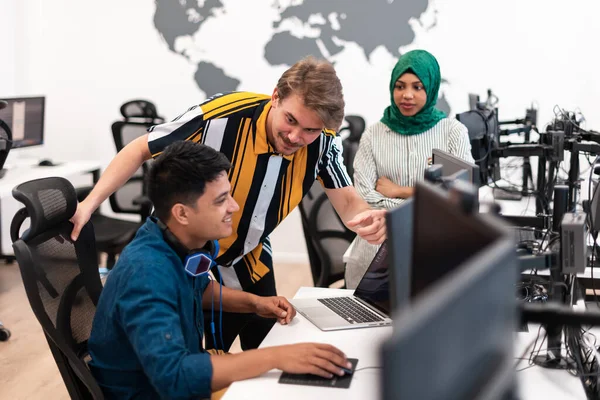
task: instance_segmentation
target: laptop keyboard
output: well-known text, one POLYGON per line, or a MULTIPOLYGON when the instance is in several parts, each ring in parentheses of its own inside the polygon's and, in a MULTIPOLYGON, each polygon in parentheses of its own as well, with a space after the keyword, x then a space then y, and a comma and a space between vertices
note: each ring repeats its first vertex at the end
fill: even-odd
POLYGON ((323 298, 317 300, 350 323, 352 324, 357 323, 363 323, 385 321, 382 317, 372 312, 359 304, 356 301, 349 297, 336 297, 332 298, 323 298))

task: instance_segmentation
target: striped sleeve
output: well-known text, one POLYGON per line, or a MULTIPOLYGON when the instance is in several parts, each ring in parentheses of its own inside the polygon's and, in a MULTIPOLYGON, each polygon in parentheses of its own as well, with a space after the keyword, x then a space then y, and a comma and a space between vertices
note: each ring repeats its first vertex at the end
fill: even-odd
POLYGON ((376 208, 391 209, 396 207, 402 203, 405 199, 388 198, 375 190, 378 177, 376 164, 371 143, 373 125, 362 135, 360 142, 354 161, 354 184, 356 189, 359 194, 371 207, 376 208))
POLYGON ((192 140, 197 142, 201 139, 206 123, 203 117, 203 112, 201 106, 193 106, 172 121, 162 124, 153 126, 148 129, 149 134, 148 141, 149 150, 153 157, 156 157, 170 144, 180 140, 192 140))
POLYGON ((471 151, 471 146, 467 127, 463 124, 457 120, 453 120, 453 125, 450 132, 448 140, 448 149, 449 153, 464 160, 468 162, 474 163, 471 151))
POLYGON ((323 140, 325 144, 325 148, 319 166, 318 177, 325 189, 334 189, 341 188, 352 185, 351 181, 345 166, 343 162, 342 151, 338 142, 333 135, 323 135, 321 140, 323 140))

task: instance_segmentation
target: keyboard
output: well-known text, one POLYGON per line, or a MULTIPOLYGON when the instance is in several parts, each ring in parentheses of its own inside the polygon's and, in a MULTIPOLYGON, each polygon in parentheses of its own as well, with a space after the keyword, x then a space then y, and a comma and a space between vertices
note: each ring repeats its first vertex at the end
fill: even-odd
POLYGON ((384 318, 366 308, 350 297, 335 297, 333 298, 326 298, 318 299, 318 301, 352 324, 357 323, 363 323, 384 321, 384 318))

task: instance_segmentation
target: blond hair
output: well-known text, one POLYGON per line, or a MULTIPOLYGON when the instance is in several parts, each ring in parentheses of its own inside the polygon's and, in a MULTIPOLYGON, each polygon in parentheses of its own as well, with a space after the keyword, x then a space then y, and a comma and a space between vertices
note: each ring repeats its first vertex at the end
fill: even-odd
POLYGON ((327 129, 338 130, 343 121, 345 104, 343 96, 342 85, 331 63, 325 60, 318 60, 310 55, 295 64, 283 73, 277 84, 277 91, 280 99, 283 100, 292 93, 299 95, 303 100, 305 106, 318 114, 327 129))

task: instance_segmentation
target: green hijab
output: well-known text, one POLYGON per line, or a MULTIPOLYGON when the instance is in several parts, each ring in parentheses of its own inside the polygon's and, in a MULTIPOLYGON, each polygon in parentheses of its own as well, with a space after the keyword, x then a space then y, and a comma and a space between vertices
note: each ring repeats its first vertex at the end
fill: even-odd
POLYGON ((423 50, 413 50, 402 55, 396 64, 392 72, 390 84, 391 105, 386 108, 381 121, 393 131, 405 135, 413 135, 422 133, 432 127, 440 120, 446 117, 445 113, 435 108, 441 81, 441 77, 439 65, 435 57, 428 52, 423 50), (427 97, 426 103, 423 108, 415 115, 409 117, 402 115, 395 103, 393 94, 396 81, 406 72, 411 72, 415 74, 423 84, 427 97))

